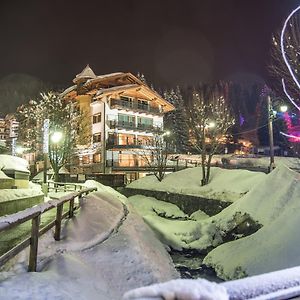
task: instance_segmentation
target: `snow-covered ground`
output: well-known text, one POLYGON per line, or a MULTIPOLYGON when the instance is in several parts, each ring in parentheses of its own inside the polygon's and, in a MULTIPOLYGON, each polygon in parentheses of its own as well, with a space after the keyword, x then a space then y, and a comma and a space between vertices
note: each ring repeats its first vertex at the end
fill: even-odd
POLYGON ((201 186, 202 171, 201 167, 197 167, 191 168, 169 174, 160 182, 156 178, 155 176, 147 176, 133 182, 126 186, 132 188, 165 191, 175 193, 200 196, 206 198, 232 202, 235 201, 245 194, 253 187, 265 179, 266 174, 259 172, 252 172, 245 170, 228 170, 215 167, 211 168, 211 175, 209 184, 205 186, 201 186))
MULTIPOLYGON (((233 166, 238 166, 259 167, 267 169, 270 163, 270 157, 266 156, 252 155, 239 155, 226 154, 222 155, 214 155, 212 160, 212 164, 217 164, 222 165, 222 158, 226 159, 227 163, 233 166)), ((275 166, 281 166, 283 165, 293 169, 300 169, 300 159, 296 157, 289 157, 275 156, 275 166)), ((179 155, 172 155, 172 157, 176 157, 179 161, 179 165, 185 165, 185 161, 193 164, 196 162, 201 163, 201 155, 189 155, 181 154, 179 155)), ((176 161, 171 161, 170 164, 176 165, 176 161)))
POLYGON ((88 186, 96 185, 98 191, 88 195, 83 207, 75 218, 66 222, 63 232, 63 240, 59 242, 54 242, 51 232, 41 238, 39 247, 38 262, 39 273, 26 273, 26 266, 28 258, 27 253, 23 252, 15 261, 14 267, 1 273, 0 290, 1 299, 116 299, 120 299, 125 292, 133 288, 164 281, 178 277, 170 258, 163 246, 155 237, 153 233, 136 213, 132 211, 130 203, 127 205, 129 212, 125 209, 121 199, 126 201, 126 198, 115 191, 98 183, 88 182, 88 186))
POLYGON ((262 228, 252 235, 220 246, 211 252, 204 260, 205 263, 214 267, 219 275, 223 278, 230 279, 245 275, 254 275, 300 265, 300 240, 299 233, 300 221, 299 217, 300 209, 300 174, 292 171, 285 167, 281 167, 276 169, 268 176, 264 182, 256 187, 236 203, 226 209, 216 216, 215 219, 224 224, 233 213, 239 211, 249 213, 254 219, 263 224, 262 228))
POLYGON ((0 192, 0 202, 3 202, 13 200, 30 197, 40 196, 44 195, 43 194, 41 190, 30 185, 30 188, 26 189, 1 189, 0 192))
MULTIPOLYGON (((198 211, 200 217, 184 221, 182 213, 170 204, 160 206, 160 202, 137 195, 128 199, 143 216, 145 220, 156 233, 162 242, 176 249, 195 249, 202 250, 212 247, 217 247, 208 254, 204 261, 205 264, 214 267, 219 277, 226 279, 234 279, 249 275, 254 275, 300 265, 300 240, 298 232, 300 225, 299 215, 300 211, 300 174, 293 171, 284 166, 279 166, 271 173, 262 177, 261 181, 256 183, 249 192, 218 214, 210 218, 198 211), (249 217, 263 226, 257 232, 247 237, 238 236, 238 240, 220 245, 223 241, 224 234, 249 217), (164 214, 167 218, 163 218, 164 214)), ((243 180, 243 176, 236 176, 235 184, 239 186, 239 177, 243 180)))

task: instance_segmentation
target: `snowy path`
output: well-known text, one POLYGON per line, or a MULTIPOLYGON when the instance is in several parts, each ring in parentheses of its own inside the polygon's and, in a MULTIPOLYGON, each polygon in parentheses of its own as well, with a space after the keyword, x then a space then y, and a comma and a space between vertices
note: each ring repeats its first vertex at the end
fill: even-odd
POLYGON ((90 194, 83 208, 75 219, 66 224, 64 232, 65 239, 60 242, 55 242, 48 237, 40 244, 40 273, 27 273, 22 270, 17 276, 10 273, 2 274, 8 278, 0 283, 0 299, 116 299, 120 299, 124 292, 134 288, 178 277, 170 258, 160 242, 155 237, 151 230, 145 225, 140 217, 129 208, 129 212, 126 217, 123 205, 117 198, 104 192, 90 194))

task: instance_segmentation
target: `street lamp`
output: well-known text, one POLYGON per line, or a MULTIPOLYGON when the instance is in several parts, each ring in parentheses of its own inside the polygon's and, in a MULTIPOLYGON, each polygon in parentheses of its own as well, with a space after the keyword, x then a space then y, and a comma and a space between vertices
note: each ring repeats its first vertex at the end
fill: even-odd
MULTIPOLYGON (((269 95, 267 96, 268 110, 268 123, 269 135, 270 153, 270 157, 269 172, 270 172, 275 168, 274 153, 274 146, 273 127, 273 121, 277 113, 274 109, 273 111, 272 101, 271 96, 269 95)), ((287 112, 288 108, 286 104, 285 106, 284 104, 279 107, 281 112, 287 112)), ((281 98, 276 98, 272 100, 279 100, 281 98)))
POLYGON ((51 141, 55 144, 59 143, 63 136, 62 132, 56 131, 51 135, 51 141))

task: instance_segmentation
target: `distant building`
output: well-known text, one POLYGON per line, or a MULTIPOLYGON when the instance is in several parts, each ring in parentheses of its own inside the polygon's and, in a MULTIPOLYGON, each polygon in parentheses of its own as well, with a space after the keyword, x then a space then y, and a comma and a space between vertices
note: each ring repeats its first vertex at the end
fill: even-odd
POLYGON ((123 171, 128 173, 140 170, 145 167, 145 163, 138 154, 139 150, 143 148, 153 140, 154 132, 158 130, 163 130, 163 114, 174 109, 173 105, 163 99, 160 95, 131 73, 123 73, 121 72, 97 76, 88 65, 83 71, 74 78, 74 85, 65 90, 62 94, 66 99, 76 100, 79 104, 80 108, 91 122, 91 141, 90 145, 81 146, 78 150, 78 165, 85 173, 101 172, 105 170, 114 172, 123 171))
POLYGON ((19 123, 14 115, 15 114, 7 114, 5 117, 5 135, 6 145, 9 150, 10 153, 14 155, 15 155, 15 151, 18 134, 19 127, 19 123))
POLYGON ((1 117, 0 118, 0 139, 2 142, 6 142, 6 125, 5 118, 1 117))

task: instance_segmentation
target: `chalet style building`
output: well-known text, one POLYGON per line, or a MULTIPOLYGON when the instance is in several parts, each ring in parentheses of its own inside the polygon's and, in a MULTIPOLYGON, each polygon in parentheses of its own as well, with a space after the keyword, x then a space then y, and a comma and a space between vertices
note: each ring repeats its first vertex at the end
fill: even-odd
POLYGON ((97 76, 88 65, 83 71, 74 78, 74 85, 65 90, 61 95, 67 100, 76 100, 81 110, 91 123, 91 144, 78 147, 78 160, 77 164, 81 170, 75 170, 84 173, 111 172, 125 172, 129 175, 136 176, 136 172, 147 168, 144 161, 138 153, 147 146, 152 143, 155 132, 163 130, 163 114, 174 109, 173 105, 163 99, 160 95, 131 73, 124 73, 120 72, 97 76))

